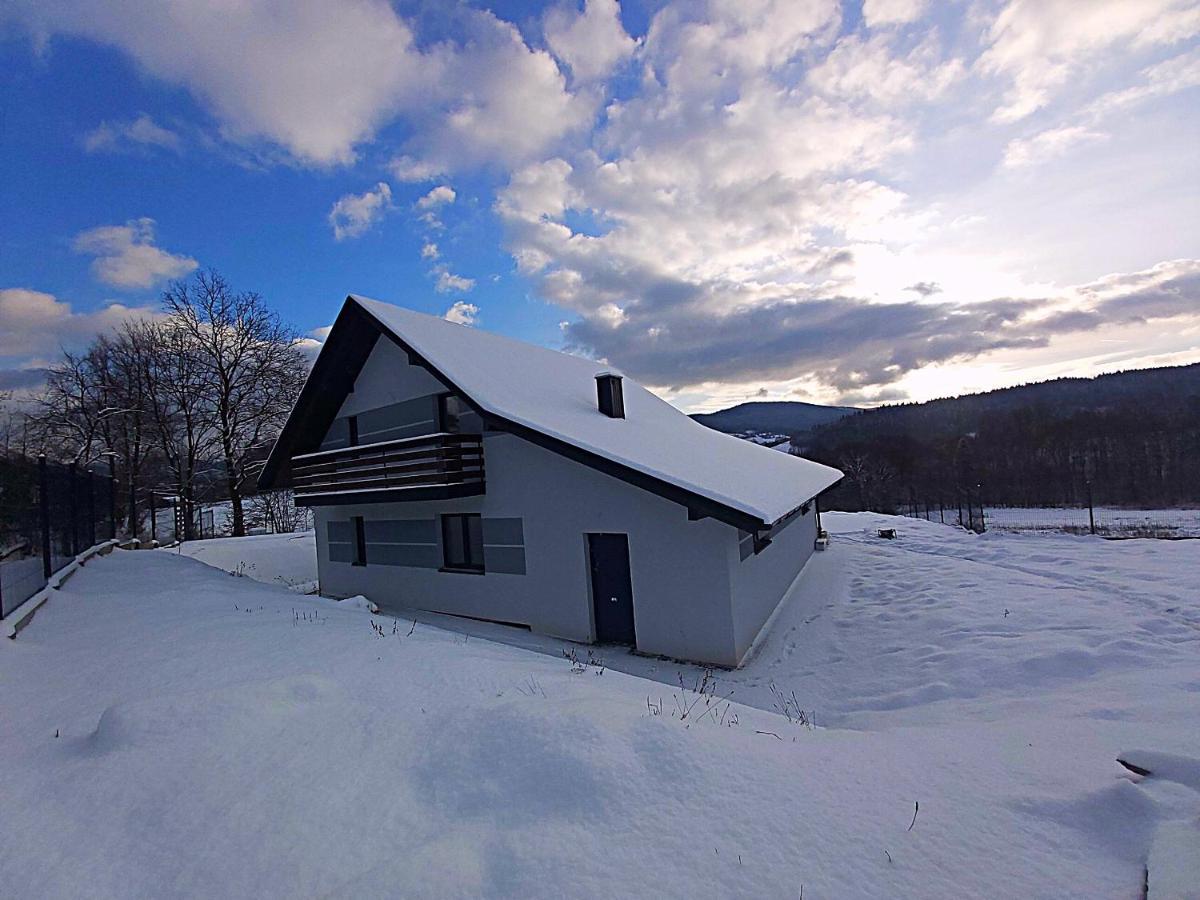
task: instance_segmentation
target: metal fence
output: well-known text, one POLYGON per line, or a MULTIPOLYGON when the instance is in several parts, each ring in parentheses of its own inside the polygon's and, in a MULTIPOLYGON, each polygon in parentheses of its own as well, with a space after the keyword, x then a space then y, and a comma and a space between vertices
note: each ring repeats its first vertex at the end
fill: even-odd
POLYGON ((932 498, 928 497, 921 498, 912 489, 906 502, 899 505, 899 512, 903 515, 912 518, 919 518, 951 525, 956 525, 982 534, 987 528, 987 521, 980 494, 976 491, 958 490, 932 498))
POLYGON ((990 506, 985 509, 989 528, 997 531, 1090 534, 1111 538, 1158 538, 1167 539, 1200 538, 1200 509, 1141 509, 1094 505, 1090 506, 1026 507, 990 506))
POLYGON ((932 497, 921 496, 914 490, 910 490, 906 501, 897 505, 896 511, 906 516, 967 528, 978 533, 987 531, 1088 534, 1111 538, 1154 538, 1167 539, 1200 538, 1200 509, 1186 508, 1140 509, 1088 503, 1076 505, 1013 506, 986 502, 986 491, 981 488, 932 497))
POLYGON ((106 473, 51 463, 43 456, 35 460, 17 456, 0 456, 0 618, 6 616, 44 587, 50 577, 87 548, 112 538, 116 532, 116 498, 114 480, 106 473))

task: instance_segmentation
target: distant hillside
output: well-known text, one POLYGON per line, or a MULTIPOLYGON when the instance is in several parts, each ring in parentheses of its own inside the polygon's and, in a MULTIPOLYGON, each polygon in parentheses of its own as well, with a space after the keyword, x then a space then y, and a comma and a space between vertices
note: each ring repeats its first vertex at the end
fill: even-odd
POLYGON ((694 419, 712 428, 727 433, 743 433, 747 432, 792 435, 809 431, 815 427, 836 421, 859 410, 853 407, 835 407, 799 402, 777 401, 773 402, 747 402, 717 412, 693 415, 694 419))
POLYGON ((864 410, 819 427, 804 438, 804 456, 842 468, 848 475, 832 501, 842 508, 899 506, 913 497, 933 499, 962 490, 981 490, 988 503, 1019 505, 1082 503, 1090 490, 1097 503, 1173 505, 1200 502, 1200 364, 1106 374, 1092 378, 1068 378, 952 398, 864 410))
POLYGON ((1156 368, 1105 374, 1089 378, 1064 378, 996 390, 917 403, 894 404, 861 411, 855 416, 842 419, 824 433, 845 437, 921 427, 942 434, 962 434, 977 430, 992 416, 1021 409, 1043 409, 1055 419, 1086 411, 1099 411, 1127 404, 1171 405, 1180 398, 1195 395, 1200 389, 1200 363, 1190 365, 1156 368))

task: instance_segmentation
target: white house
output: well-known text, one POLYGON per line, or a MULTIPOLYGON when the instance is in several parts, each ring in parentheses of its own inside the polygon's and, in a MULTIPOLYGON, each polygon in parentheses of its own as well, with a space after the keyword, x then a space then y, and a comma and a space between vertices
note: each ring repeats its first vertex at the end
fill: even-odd
POLYGON ((818 528, 815 498, 842 478, 837 470, 710 430, 622 375, 597 363, 369 299, 349 296, 258 481, 262 490, 292 486, 297 503, 314 508, 321 593, 334 597, 364 594, 383 609, 427 610, 520 626, 573 641, 626 643, 640 651, 727 666, 738 665, 812 553, 818 528))

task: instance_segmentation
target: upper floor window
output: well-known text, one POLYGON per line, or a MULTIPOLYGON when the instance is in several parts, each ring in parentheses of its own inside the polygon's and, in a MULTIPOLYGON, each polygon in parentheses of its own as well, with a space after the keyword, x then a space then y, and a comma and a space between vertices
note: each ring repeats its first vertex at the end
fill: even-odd
POLYGON ((482 417, 476 412, 459 396, 452 394, 446 394, 441 397, 440 409, 441 431, 449 433, 474 434, 481 434, 483 430, 483 424, 482 417))

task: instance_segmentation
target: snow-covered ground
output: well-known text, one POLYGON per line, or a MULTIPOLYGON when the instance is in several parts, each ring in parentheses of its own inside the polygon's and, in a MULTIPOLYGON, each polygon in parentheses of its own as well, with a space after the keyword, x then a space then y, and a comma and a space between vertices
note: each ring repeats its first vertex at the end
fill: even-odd
MULTIPOLYGON (((1087 537, 993 533, 977 536, 931 523, 866 514, 826 514, 835 544, 812 562, 751 662, 739 672, 715 672, 715 697, 692 690, 704 675, 694 668, 598 647, 605 668, 562 658, 563 643, 510 630, 419 615, 416 625, 229 575, 172 552, 118 552, 87 564, 16 639, 0 647, 1 894, 16 896, 758 896, 815 897, 1137 897, 1148 859, 1151 896, 1191 897, 1200 879, 1200 779, 1192 759, 1200 754, 1200 542, 1110 541, 1087 537), (1139 781, 1114 762, 1118 753, 1137 750, 1161 775, 1139 781), (879 527, 897 527, 897 540, 879 539, 879 527)), ((250 555, 223 551, 208 556, 231 569, 250 555)), ((272 536, 243 546, 273 559, 272 536)))
MULTIPOLYGON (((1094 508, 1093 517, 1098 533, 1118 537, 1147 537, 1200 538, 1200 509, 1132 509, 1099 506, 1094 508)), ((988 528, 1011 531, 1066 531, 1080 533, 1089 531, 1091 522, 1087 508, 1044 508, 990 507, 985 509, 985 521, 988 528)))
POLYGON ((314 531, 289 534, 257 535, 240 538, 218 538, 186 542, 157 552, 175 554, 194 558, 232 574, 267 583, 281 584, 290 587, 316 585, 317 571, 314 531))

